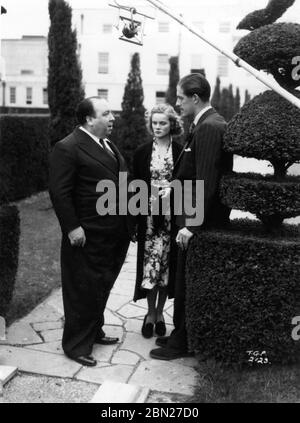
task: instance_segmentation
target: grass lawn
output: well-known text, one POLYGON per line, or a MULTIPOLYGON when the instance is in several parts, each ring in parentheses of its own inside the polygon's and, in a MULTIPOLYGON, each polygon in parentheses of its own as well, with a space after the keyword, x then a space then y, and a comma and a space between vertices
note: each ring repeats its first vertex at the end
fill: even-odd
POLYGON ((60 286, 60 231, 58 222, 51 205, 48 193, 44 192, 16 203, 19 209, 21 224, 20 249, 18 270, 13 297, 7 319, 7 325, 27 314, 44 299, 50 294, 53 289, 60 286))
POLYGON ((227 369, 223 368, 218 364, 213 362, 199 363, 199 383, 194 396, 190 401, 196 403, 300 403, 300 365, 286 366, 264 366, 258 365, 240 370, 227 369))

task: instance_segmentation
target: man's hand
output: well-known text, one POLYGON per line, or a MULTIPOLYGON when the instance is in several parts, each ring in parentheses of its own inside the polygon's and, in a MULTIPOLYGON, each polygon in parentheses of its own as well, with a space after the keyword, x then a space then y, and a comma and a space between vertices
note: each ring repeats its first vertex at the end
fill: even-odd
POLYGON ((78 246, 82 247, 85 245, 86 241, 85 233, 82 227, 78 227, 70 232, 68 234, 69 239, 72 246, 78 246))
POLYGON ((179 247, 183 249, 183 250, 187 249, 188 245, 189 242, 193 235, 194 234, 185 227, 180 230, 179 230, 177 235, 176 237, 176 241, 179 247))

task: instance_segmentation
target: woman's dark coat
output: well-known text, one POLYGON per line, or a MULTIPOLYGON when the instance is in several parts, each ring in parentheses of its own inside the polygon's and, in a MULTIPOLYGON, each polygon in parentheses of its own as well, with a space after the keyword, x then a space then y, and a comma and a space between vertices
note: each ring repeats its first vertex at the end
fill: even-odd
MULTIPOLYGON (((138 243, 137 264, 136 282, 134 296, 134 302, 140 299, 146 297, 148 291, 140 287, 143 279, 143 267, 145 243, 147 216, 137 216, 138 225, 137 238, 138 243)), ((139 179, 144 180, 147 184, 149 193, 151 192, 150 187, 151 176, 150 171, 150 166, 152 153, 153 141, 141 145, 135 152, 133 160, 133 175, 134 179, 139 179)), ((171 216, 171 244, 169 270, 169 278, 167 290, 169 299, 174 297, 174 288, 176 267, 177 255, 177 247, 175 239, 178 229, 176 225, 174 216, 171 216)), ((172 146, 173 163, 175 163, 180 154, 182 147, 181 145, 173 141, 172 146)))

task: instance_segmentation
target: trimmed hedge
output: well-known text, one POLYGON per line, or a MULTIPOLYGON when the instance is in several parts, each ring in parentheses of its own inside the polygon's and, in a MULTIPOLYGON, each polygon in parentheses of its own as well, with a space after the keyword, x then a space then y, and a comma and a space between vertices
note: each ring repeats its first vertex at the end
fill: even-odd
POLYGON ((298 362, 300 358, 300 342, 293 341, 291 334, 294 327, 291 323, 293 316, 300 316, 300 244, 299 240, 300 226, 285 225, 277 239, 263 234, 260 223, 245 221, 234 222, 228 231, 204 231, 192 238, 187 257, 189 264, 186 273, 187 287, 186 300, 188 337, 191 348, 198 351, 205 360, 213 358, 225 364, 240 364, 247 363, 249 357, 246 351, 251 350, 266 351, 269 361, 273 364, 298 362))
POLYGON ((0 278, 0 316, 6 317, 9 307, 10 302, 12 298, 14 286, 18 265, 19 240, 20 228, 19 212, 16 206, 3 205, 0 209, 0 261, 1 265, 0 278))
MULTIPOLYGON (((266 91, 249 101, 231 121, 228 126, 224 139, 224 150, 237 154, 244 157, 252 157, 261 160, 268 160, 273 164, 291 165, 300 159, 300 110, 296 107, 273 91, 266 91)), ((300 92, 295 92, 298 97, 300 97, 300 92)))
POLYGON ((49 123, 49 116, 21 115, 3 115, 0 119, 0 130, 1 134, 0 145, 0 175, 1 179, 0 190, 0 202, 6 202, 24 198, 40 191, 47 189, 48 185, 48 165, 49 143, 48 137, 49 123))
POLYGON ((245 36, 238 42, 234 49, 234 53, 258 70, 265 70, 273 75, 280 85, 291 88, 295 88, 300 85, 300 80, 297 81, 292 78, 292 71, 295 66, 291 63, 294 57, 299 55, 300 37, 300 24, 294 23, 273 23, 275 24, 266 25, 255 30, 245 36))
POLYGON ((278 215, 282 219, 294 217, 300 215, 300 176, 289 177, 280 181, 274 180, 274 177, 269 175, 265 176, 252 173, 235 173, 233 174, 224 176, 221 181, 220 188, 220 196, 223 203, 231 208, 250 212, 256 215, 259 219, 264 216, 278 215))

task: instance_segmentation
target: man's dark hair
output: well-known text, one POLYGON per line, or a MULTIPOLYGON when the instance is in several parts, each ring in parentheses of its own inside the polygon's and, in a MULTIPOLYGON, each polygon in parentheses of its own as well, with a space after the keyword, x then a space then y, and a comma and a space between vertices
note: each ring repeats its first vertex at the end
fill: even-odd
POLYGON ((203 102, 208 102, 210 98, 211 92, 211 88, 209 83, 206 78, 202 75, 198 73, 192 73, 185 76, 180 80, 178 84, 181 88, 184 94, 189 97, 193 96, 196 93, 203 102))
POLYGON ((93 102, 92 100, 100 97, 90 97, 81 101, 78 106, 76 111, 76 115, 78 122, 81 125, 85 125, 87 116, 90 116, 95 117, 95 112, 93 102))

